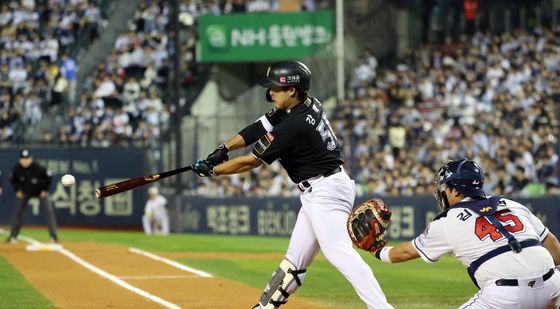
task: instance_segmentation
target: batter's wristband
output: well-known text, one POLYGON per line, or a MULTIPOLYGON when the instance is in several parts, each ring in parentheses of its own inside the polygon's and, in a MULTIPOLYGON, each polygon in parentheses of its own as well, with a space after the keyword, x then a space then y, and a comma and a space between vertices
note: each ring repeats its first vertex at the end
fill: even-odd
POLYGON ((225 143, 223 143, 219 145, 218 148, 219 149, 225 149, 226 153, 230 151, 229 150, 225 143))
POLYGON ((386 263, 392 263, 392 262, 389 255, 390 250, 394 247, 390 246, 389 247, 385 247, 375 252, 375 257, 382 261, 386 263))

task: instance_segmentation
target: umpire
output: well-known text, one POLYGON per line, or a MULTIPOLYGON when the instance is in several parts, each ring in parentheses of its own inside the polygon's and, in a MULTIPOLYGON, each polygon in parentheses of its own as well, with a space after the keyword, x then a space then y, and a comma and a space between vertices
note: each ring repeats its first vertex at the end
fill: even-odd
POLYGON ((49 190, 52 180, 51 172, 38 163, 34 162, 30 152, 26 149, 21 151, 18 162, 13 168, 10 177, 10 181, 16 193, 16 197, 17 201, 12 220, 10 235, 6 241, 13 243, 17 242, 17 237, 21 229, 23 214, 30 198, 39 197, 41 209, 45 211, 49 234, 51 238, 51 242, 58 242, 56 227, 56 222, 53 209, 49 202, 49 190))

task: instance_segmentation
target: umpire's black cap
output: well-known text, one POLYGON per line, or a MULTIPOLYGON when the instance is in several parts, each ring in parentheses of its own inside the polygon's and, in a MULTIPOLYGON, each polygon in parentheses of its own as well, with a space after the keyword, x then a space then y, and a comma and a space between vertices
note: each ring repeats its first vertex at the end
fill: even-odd
POLYGON ((24 149, 20 152, 20 156, 18 157, 23 158, 27 158, 31 157, 31 155, 28 149, 24 149))
POLYGON ((259 81, 259 85, 266 88, 276 87, 291 86, 299 87, 301 89, 306 92, 310 90, 311 73, 305 64, 298 61, 281 61, 274 64, 268 68, 266 78, 259 81))

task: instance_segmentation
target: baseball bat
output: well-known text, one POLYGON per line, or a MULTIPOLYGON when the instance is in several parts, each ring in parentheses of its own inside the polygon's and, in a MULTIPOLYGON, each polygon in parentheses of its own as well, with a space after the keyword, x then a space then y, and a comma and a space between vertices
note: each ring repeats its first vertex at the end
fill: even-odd
POLYGON ((95 195, 99 199, 117 194, 126 191, 131 190, 149 183, 157 181, 177 174, 192 170, 192 165, 187 166, 172 170, 157 174, 146 176, 128 179, 120 182, 107 185, 96 189, 95 195))

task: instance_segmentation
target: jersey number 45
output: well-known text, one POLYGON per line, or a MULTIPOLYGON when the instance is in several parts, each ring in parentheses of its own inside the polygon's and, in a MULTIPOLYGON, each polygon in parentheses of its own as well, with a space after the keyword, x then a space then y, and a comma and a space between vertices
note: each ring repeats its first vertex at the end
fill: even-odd
MULTIPOLYGON (((504 237, 500 231, 485 217, 481 216, 476 219, 475 228, 475 233, 480 240, 484 240, 489 237, 494 241, 496 241, 504 237)), ((505 228, 508 232, 513 233, 519 232, 524 230, 524 226, 520 219, 516 216, 508 209, 503 209, 493 214, 494 217, 504 224, 503 224, 505 228)))

